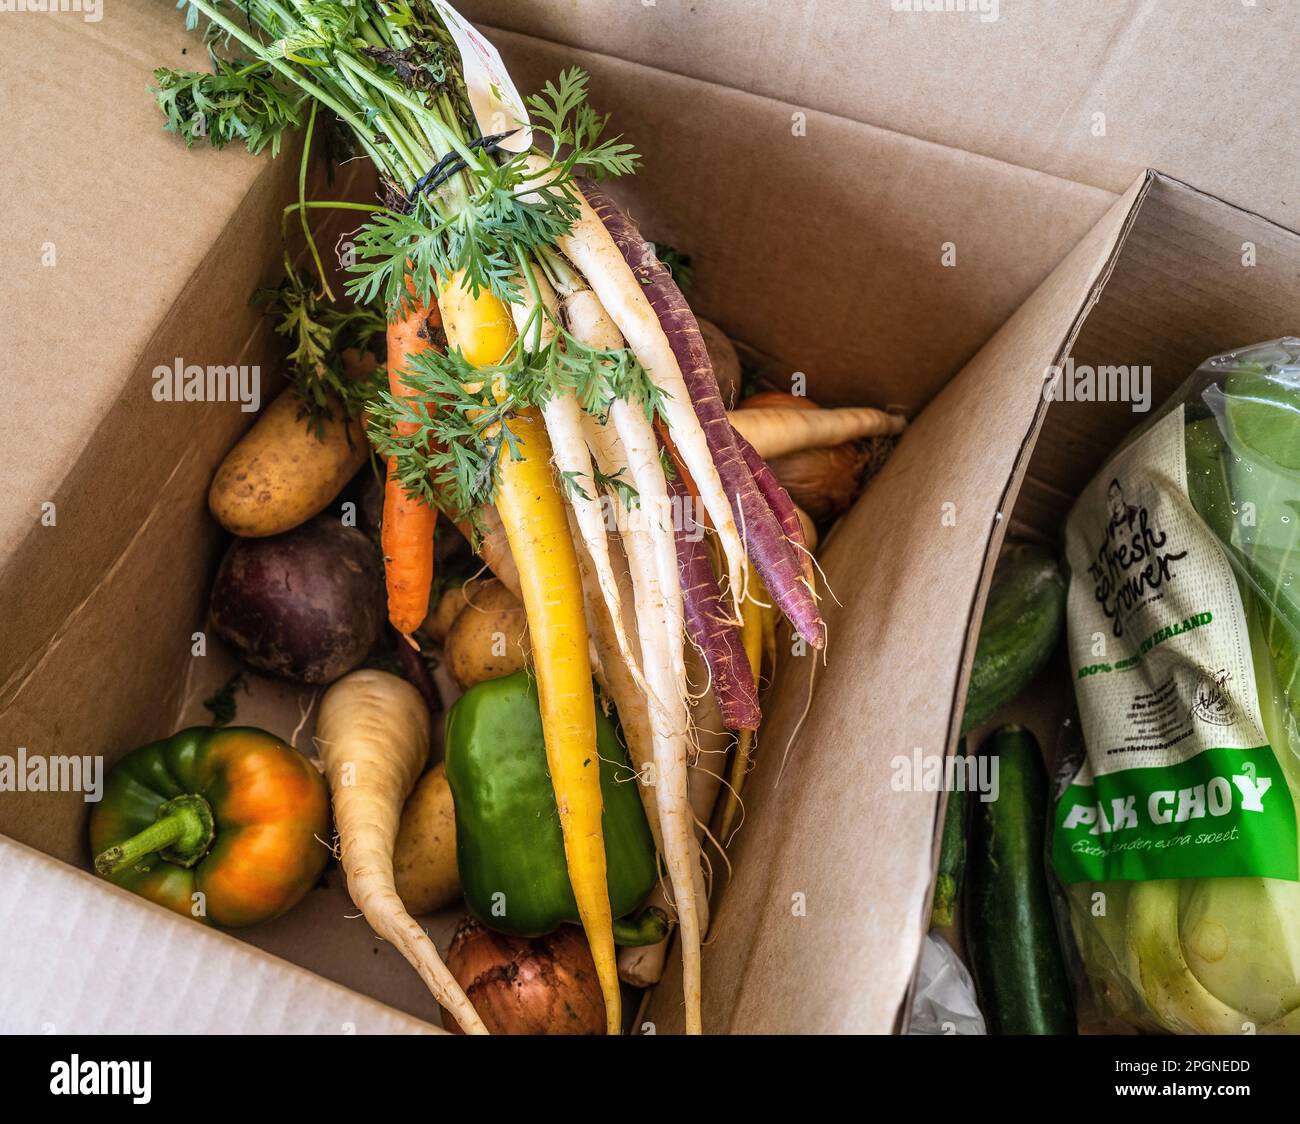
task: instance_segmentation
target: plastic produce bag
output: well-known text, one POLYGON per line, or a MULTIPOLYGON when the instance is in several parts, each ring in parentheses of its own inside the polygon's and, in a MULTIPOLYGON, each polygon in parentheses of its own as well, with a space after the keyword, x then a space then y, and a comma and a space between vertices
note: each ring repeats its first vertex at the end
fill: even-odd
POLYGON ((986 1024, 978 1006, 972 977, 956 953, 941 936, 931 931, 927 936, 923 945, 907 1033, 911 1035, 981 1035, 986 1033, 986 1024))
POLYGON ((1300 778, 1300 339, 1287 338, 1211 358, 1124 444, 1083 492, 1067 520, 1068 642, 1082 737, 1053 807, 1052 863, 1063 888, 1076 947, 1101 1012, 1145 1029, 1182 1033, 1288 1033, 1300 1031, 1300 865, 1296 809, 1300 778))

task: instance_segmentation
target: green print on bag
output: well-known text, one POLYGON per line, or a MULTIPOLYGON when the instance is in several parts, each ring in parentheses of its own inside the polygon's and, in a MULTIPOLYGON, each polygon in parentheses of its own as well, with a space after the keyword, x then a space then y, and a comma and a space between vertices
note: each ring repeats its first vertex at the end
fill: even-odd
POLYGON ((1076 781, 1067 788, 1056 808, 1052 859, 1059 875, 1066 883, 1201 877, 1260 876, 1295 880, 1300 875, 1295 811, 1284 776, 1270 747, 1262 746, 1247 749, 1209 748, 1182 764, 1117 771, 1094 778, 1091 784, 1076 781))
POLYGON ((1069 650, 1080 720, 1062 748, 1077 771, 1053 816, 1053 861, 1066 884, 1071 933, 1101 1010, 1142 1030, 1181 1034, 1299 1033, 1300 1029, 1300 887, 1295 810, 1300 782, 1300 339, 1288 337, 1207 359, 1154 421, 1124 444, 1085 491, 1067 523, 1069 650), (1098 589, 1123 617, 1117 633, 1096 597, 1098 589))

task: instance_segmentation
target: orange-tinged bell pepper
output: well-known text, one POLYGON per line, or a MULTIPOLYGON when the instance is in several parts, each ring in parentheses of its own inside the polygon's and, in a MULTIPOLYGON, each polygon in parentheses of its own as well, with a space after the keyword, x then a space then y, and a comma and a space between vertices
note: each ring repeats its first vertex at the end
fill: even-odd
POLYGON ((89 833, 96 872, 118 885, 176 911, 222 927, 240 927, 269 920, 292 908, 318 879, 327 860, 328 796, 323 777, 307 759, 267 731, 249 727, 193 727, 130 752, 110 774, 102 799, 91 814, 89 833))

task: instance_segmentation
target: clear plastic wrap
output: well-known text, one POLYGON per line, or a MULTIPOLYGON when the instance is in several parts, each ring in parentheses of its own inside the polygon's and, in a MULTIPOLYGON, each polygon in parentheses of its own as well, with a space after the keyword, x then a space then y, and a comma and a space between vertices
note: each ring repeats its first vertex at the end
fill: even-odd
POLYGON ((1080 497, 1067 522, 1069 654, 1080 718, 1073 753, 1068 750, 1053 812, 1052 859, 1066 902, 1070 929, 1099 1010, 1142 1029, 1180 1033, 1300 1033, 1300 868, 1295 812, 1300 784, 1300 341, 1290 337, 1214 357, 1203 364, 1157 414, 1127 439, 1080 497))
POLYGON ((940 934, 932 931, 927 936, 923 945, 907 1033, 911 1035, 982 1035, 987 1033, 984 1018, 978 1006, 973 979, 958 955, 940 934))

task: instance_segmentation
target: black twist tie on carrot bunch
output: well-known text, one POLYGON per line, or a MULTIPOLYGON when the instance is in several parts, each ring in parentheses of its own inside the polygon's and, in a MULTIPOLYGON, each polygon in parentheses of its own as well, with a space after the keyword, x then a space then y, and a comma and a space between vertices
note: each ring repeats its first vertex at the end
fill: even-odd
MULTIPOLYGON (((426 192, 436 189, 457 173, 465 169, 467 165, 462 157, 453 151, 447 153, 432 167, 416 181, 409 196, 401 209, 403 213, 409 213, 413 207, 415 198, 426 192)), ((506 132, 476 138, 468 142, 467 148, 481 150, 488 155, 494 155, 500 151, 499 143, 519 130, 513 129, 506 132)))

